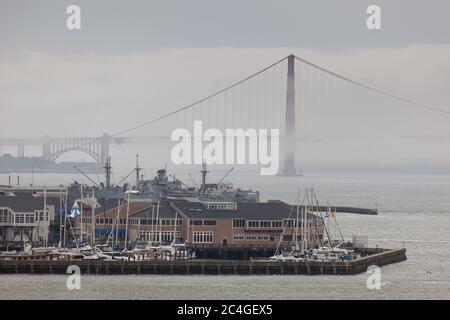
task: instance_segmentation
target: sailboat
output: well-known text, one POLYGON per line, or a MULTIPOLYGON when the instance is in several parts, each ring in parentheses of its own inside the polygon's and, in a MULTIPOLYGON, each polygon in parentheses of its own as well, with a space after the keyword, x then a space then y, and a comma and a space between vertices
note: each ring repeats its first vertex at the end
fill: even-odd
MULTIPOLYGON (((285 232, 288 226, 287 222, 280 237, 276 252, 274 255, 269 258, 270 260, 281 261, 296 261, 304 259, 305 255, 306 246, 304 245, 306 233, 304 229, 306 214, 303 205, 305 198, 303 199, 301 209, 300 208, 300 191, 298 194, 296 210, 296 217, 294 225, 294 245, 291 251, 287 251, 283 250, 279 253, 279 248, 285 232), (299 234, 299 218, 300 210, 302 215, 301 219, 302 229, 302 243, 301 248, 298 242, 299 234)), ((292 208, 288 218, 289 222, 292 214, 293 208, 292 208)))
MULTIPOLYGON (((320 245, 313 248, 308 248, 308 240, 310 237, 310 230, 311 226, 308 215, 312 216, 314 220, 319 217, 313 215, 314 209, 315 207, 319 212, 319 216, 323 218, 318 201, 313 189, 311 188, 309 191, 307 190, 300 206, 300 198, 298 195, 297 207, 297 213, 294 228, 294 245, 291 251, 283 251, 279 252, 279 248, 285 231, 288 225, 286 225, 281 235, 280 240, 275 255, 269 258, 270 260, 281 261, 295 261, 318 260, 329 261, 344 260, 344 258, 347 260, 351 259, 352 250, 343 249, 339 247, 344 243, 341 233, 342 242, 335 246, 329 231, 329 228, 324 224, 324 229, 328 246, 325 246, 322 240, 318 240, 320 245), (301 216, 301 245, 298 244, 299 226, 299 213, 301 216)), ((289 222, 293 209, 292 208, 288 220, 289 222)))

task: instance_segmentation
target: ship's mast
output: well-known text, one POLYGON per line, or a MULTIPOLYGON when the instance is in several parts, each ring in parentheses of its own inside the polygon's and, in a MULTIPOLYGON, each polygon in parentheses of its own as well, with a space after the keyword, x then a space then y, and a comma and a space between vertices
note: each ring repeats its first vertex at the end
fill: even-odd
POLYGON ((104 168, 106 173, 106 189, 109 190, 111 186, 111 168, 112 170, 111 163, 111 157, 108 157, 104 168))
POLYGON ((201 190, 200 190, 202 193, 206 191, 206 176, 209 171, 206 170, 206 163, 204 160, 202 163, 202 170, 200 171, 202 175, 202 181, 201 190))
POLYGON ((140 176, 140 172, 142 169, 139 165, 139 155, 136 155, 136 169, 135 167, 136 173, 136 191, 139 187, 140 176))

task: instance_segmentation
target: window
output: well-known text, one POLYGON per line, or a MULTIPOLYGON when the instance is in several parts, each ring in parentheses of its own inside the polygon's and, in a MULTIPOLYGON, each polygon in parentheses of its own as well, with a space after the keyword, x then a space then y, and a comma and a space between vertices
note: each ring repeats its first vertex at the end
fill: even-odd
POLYGON ((132 218, 134 219, 129 219, 129 224, 133 225, 137 225, 138 223, 138 219, 136 219, 132 218))
POLYGON ((212 243, 213 241, 213 232, 207 231, 203 232, 193 232, 193 243, 212 243))
POLYGON ((245 224, 246 220, 244 219, 233 219, 233 228, 245 228, 245 224))
POLYGON ((270 228, 271 226, 271 222, 269 221, 260 221, 260 227, 263 228, 270 228))
POLYGON ((235 235, 234 234, 233 239, 236 241, 241 241, 245 240, 245 235, 239 234, 235 235))
POLYGON ((273 228, 282 228, 282 221, 280 221, 274 220, 276 221, 268 220, 249 220, 247 223, 247 227, 250 228, 270 229, 273 228))
POLYGON ((215 226, 217 224, 216 221, 217 220, 204 220, 203 223, 203 225, 208 226, 215 226))
POLYGON ((172 241, 173 241, 174 237, 175 237, 180 240, 181 234, 180 230, 175 232, 173 231, 151 232, 147 231, 143 231, 138 234, 138 239, 142 241, 159 241, 168 243, 172 241))
MULTIPOLYGON (((272 237, 267 234, 248 234, 245 236, 245 240, 250 241, 269 241, 271 238, 272 237)), ((244 240, 243 238, 242 240, 244 240)))
POLYGON ((285 226, 288 227, 294 227, 295 225, 294 221, 295 223, 295 221, 291 219, 287 220, 285 220, 285 226))
POLYGON ((214 203, 206 202, 202 204, 209 210, 236 210, 237 208, 237 203, 231 202, 220 202, 214 203))
POLYGON ((260 224, 259 225, 259 221, 248 221, 248 228, 258 228, 260 224))
POLYGON ((25 216, 25 222, 28 223, 34 223, 34 215, 28 214, 25 216))
POLYGON ((0 209, 0 223, 11 223, 12 221, 12 215, 9 209, 0 209))
POLYGON ((282 228, 282 221, 272 221, 272 228, 282 228))

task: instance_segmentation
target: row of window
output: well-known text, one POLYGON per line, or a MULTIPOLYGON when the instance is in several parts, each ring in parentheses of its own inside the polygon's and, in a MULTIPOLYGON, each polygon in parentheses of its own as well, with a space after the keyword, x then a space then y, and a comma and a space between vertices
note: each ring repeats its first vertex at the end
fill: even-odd
MULTIPOLYGON (((277 220, 256 220, 236 219, 232 219, 232 228, 242 228, 279 229, 283 228, 283 222, 285 227, 295 227, 296 221, 292 219, 283 221, 277 220)), ((139 223, 142 225, 181 226, 182 224, 182 219, 160 219, 160 224, 158 224, 158 220, 153 220, 130 218, 127 224, 134 225, 138 225, 139 223)), ((217 220, 194 219, 190 221, 190 225, 199 226, 217 226, 217 220)), ((96 218, 96 224, 103 225, 111 225, 115 223, 115 219, 111 218, 96 218)), ((83 223, 91 223, 91 218, 86 217, 81 219, 83 223)), ((6 222, 8 218, 3 216, 0 210, 0 222, 6 222)), ((124 225, 126 224, 126 219, 119 219, 119 224, 124 225)), ((315 226, 314 221, 309 221, 308 226, 310 228, 315 226)), ((299 229, 302 226, 299 220, 298 225, 299 229)))
POLYGON ((260 234, 262 235, 256 234, 236 234, 232 236, 235 241, 275 241, 279 238, 278 237, 274 235, 260 234))
MULTIPOLYGON (((296 223, 296 219, 282 220, 284 221, 279 220, 255 220, 237 219, 233 219, 232 224, 233 228, 259 228, 263 229, 274 228, 278 229, 283 228, 283 222, 284 222, 284 226, 289 227, 295 227, 296 223)), ((312 221, 308 221, 308 226, 313 227, 316 223, 312 221)), ((297 221, 298 227, 302 226, 301 225, 301 221, 297 221)))
POLYGON ((202 232, 193 232, 193 236, 192 239, 193 243, 212 243, 213 241, 213 232, 208 231, 204 231, 202 232))
POLYGON ((165 242, 169 242, 173 241, 176 236, 176 239, 180 239, 181 235, 181 231, 167 231, 155 232, 143 231, 145 232, 140 232, 138 236, 138 239, 142 241, 148 241, 165 242))
MULTIPOLYGON (((181 226, 182 224, 182 220, 168 219, 162 219, 160 220, 160 224, 158 224, 158 220, 146 220, 134 218, 129 218, 128 220, 128 224, 131 225, 138 225, 139 223, 142 225, 154 225, 171 226, 175 226, 175 222, 176 220, 176 225, 181 226)), ((95 220, 97 225, 111 225, 116 223, 116 219, 110 218, 96 218, 95 220)), ((85 223, 90 224, 92 220, 91 218, 87 217, 83 217, 82 219, 82 223, 85 223)), ((122 218, 118 219, 118 224, 122 225, 126 225, 126 219, 122 218)))
POLYGON ((13 215, 9 209, 0 209, 0 223, 12 223, 13 221, 13 215))
POLYGON ((208 210, 236 210, 237 208, 237 204, 235 203, 219 203, 221 202, 215 203, 207 203, 208 202, 204 203, 204 205, 208 210))
POLYGON ((195 219, 197 220, 190 220, 190 225, 199 226, 216 226, 217 222, 216 220, 199 220, 195 219))
POLYGON ((282 221, 274 220, 275 221, 263 220, 250 220, 248 221, 247 222, 247 227, 250 228, 282 228, 282 221))
MULTIPOLYGON (((260 234, 236 234, 232 236, 235 241, 279 241, 279 236, 274 235, 260 234)), ((285 242, 294 241, 295 237, 295 235, 283 235, 283 241, 285 242)), ((317 240, 322 239, 322 235, 320 234, 314 234, 316 235, 311 235, 309 236, 309 240, 317 240)), ((303 239, 302 235, 297 235, 297 241, 299 241, 303 240, 303 239)))
POLYGON ((246 228, 244 227, 251 228, 282 228, 282 221, 278 220, 255 220, 237 219, 233 219, 233 228, 246 228))
MULTIPOLYGON (((302 221, 297 221, 294 219, 290 219, 288 220, 284 220, 285 226, 288 227, 294 227, 297 225, 299 228, 302 227, 302 221)), ((310 228, 315 226, 317 221, 319 221, 320 220, 311 221, 313 220, 308 220, 305 224, 305 226, 307 226, 310 228)))
POLYGON ((181 226, 182 224, 182 220, 180 219, 160 219, 160 224, 158 224, 158 220, 154 219, 155 220, 141 219, 140 221, 141 225, 155 225, 170 226, 174 226, 176 225, 181 226))
POLYGON ((48 212, 41 211, 37 211, 34 213, 14 213, 7 209, 0 209, 0 223, 18 223, 16 224, 25 223, 34 223, 38 221, 48 221, 49 217, 48 212))

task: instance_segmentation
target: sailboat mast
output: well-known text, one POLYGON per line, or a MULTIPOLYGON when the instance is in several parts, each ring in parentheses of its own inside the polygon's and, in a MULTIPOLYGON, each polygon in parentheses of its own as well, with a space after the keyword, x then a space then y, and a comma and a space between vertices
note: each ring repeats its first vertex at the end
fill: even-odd
POLYGON ((64 227, 63 242, 63 246, 65 249, 66 245, 66 234, 67 216, 67 188, 66 191, 66 196, 64 200, 64 227))
POLYGON ((83 186, 81 183, 80 188, 80 199, 81 203, 80 212, 80 243, 82 247, 83 241, 83 186))
POLYGON ((130 192, 128 192, 127 204, 126 219, 125 235, 124 244, 124 249, 128 248, 127 247, 128 233, 128 226, 129 210, 130 196, 130 192))
POLYGON ((91 237, 91 246, 93 247, 95 243, 95 202, 95 190, 96 189, 92 188, 92 195, 91 212, 91 216, 92 214, 91 221, 92 234, 91 237))
POLYGON ((135 167, 136 173, 136 190, 140 189, 139 188, 140 174, 141 169, 139 165, 139 156, 137 153, 136 158, 136 169, 135 167))
POLYGON ((306 207, 304 211, 305 217, 305 246, 306 250, 308 250, 309 226, 308 208, 310 203, 308 191, 308 189, 307 188, 306 193, 307 203, 308 207, 306 207))
POLYGON ((59 192, 59 208, 60 226, 60 231, 59 242, 59 246, 58 244, 59 249, 61 249, 62 241, 62 209, 62 190, 60 185, 59 192))
MULTIPOLYGON (((328 202, 327 215, 327 221, 328 229, 330 236, 330 240, 332 243, 332 234, 330 226, 331 214, 331 207, 328 202)), ((331 243, 330 245, 332 245, 331 243)))
POLYGON ((158 199, 157 206, 157 226, 159 227, 158 238, 158 242, 160 246, 161 244, 161 233, 162 233, 160 217, 159 216, 160 202, 158 199))
POLYGON ((149 239, 149 243, 154 241, 154 221, 155 207, 153 203, 152 209, 151 222, 151 226, 149 239))
POLYGON ((295 230, 295 249, 297 250, 299 249, 298 242, 298 228, 299 216, 300 198, 300 190, 298 190, 297 204, 296 213, 295 230))
MULTIPOLYGON (((44 206, 43 219, 44 221, 48 219, 45 218, 47 214, 47 202, 46 191, 46 187, 44 187, 44 206)), ((45 241, 45 248, 47 245, 47 240, 48 234, 44 237, 45 241)))
POLYGON ((177 237, 177 228, 178 214, 175 210, 175 223, 174 234, 173 241, 174 239, 176 243, 177 237))

